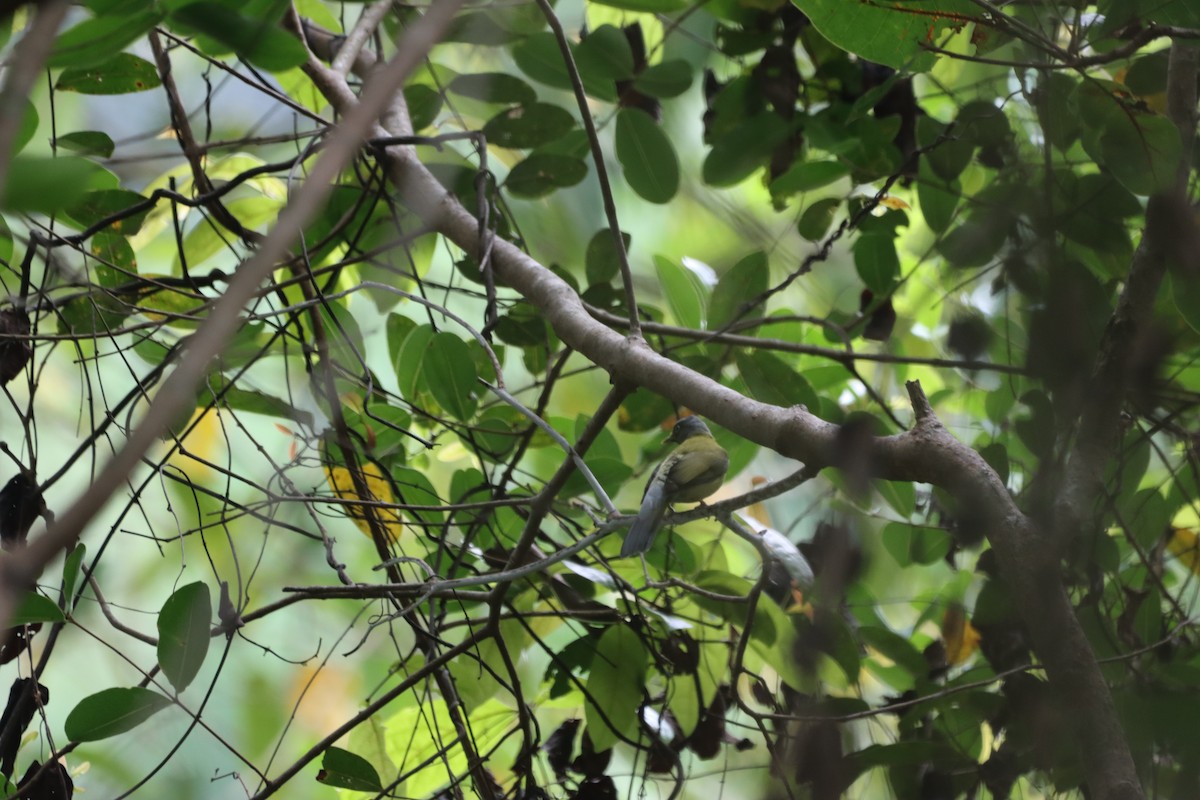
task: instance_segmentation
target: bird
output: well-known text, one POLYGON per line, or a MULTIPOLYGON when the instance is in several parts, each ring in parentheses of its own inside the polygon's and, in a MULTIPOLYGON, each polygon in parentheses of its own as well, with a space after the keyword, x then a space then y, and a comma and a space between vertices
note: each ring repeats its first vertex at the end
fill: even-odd
POLYGON ((666 441, 679 445, 655 469, 647 482, 640 509, 623 543, 620 554, 622 558, 647 551, 660 526, 668 505, 678 502, 698 502, 709 496, 722 485, 729 464, 728 454, 715 440, 706 424, 695 415, 678 419, 666 441))

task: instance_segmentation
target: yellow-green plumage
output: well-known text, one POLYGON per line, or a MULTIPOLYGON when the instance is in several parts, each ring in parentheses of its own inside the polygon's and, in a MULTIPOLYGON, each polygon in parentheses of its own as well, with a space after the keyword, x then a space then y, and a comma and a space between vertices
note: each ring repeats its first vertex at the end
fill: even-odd
POLYGON ((698 502, 713 493, 722 485, 728 466, 728 454, 715 440, 706 425, 698 417, 685 417, 676 423, 668 440, 678 443, 678 447, 656 467, 647 484, 640 509, 624 541, 620 555, 624 557, 643 552, 649 548, 669 505, 676 502, 698 502))

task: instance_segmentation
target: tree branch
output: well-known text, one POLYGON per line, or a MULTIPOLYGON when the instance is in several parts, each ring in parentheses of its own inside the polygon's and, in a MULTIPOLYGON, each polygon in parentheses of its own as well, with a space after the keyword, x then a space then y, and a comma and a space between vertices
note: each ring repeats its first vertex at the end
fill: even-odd
POLYGON ((1196 121, 1197 46, 1177 40, 1170 50, 1167 95, 1169 115, 1180 131, 1183 155, 1174 187, 1151 197, 1146 211, 1146 228, 1133 259, 1116 308, 1103 333, 1088 392, 1090 400, 1084 408, 1073 447, 1068 460, 1059 502, 1055 510, 1054 545, 1061 551, 1091 523, 1098 500, 1103 496, 1106 466, 1112 462, 1120 442, 1121 411, 1130 387, 1130 365, 1154 312, 1155 301, 1171 260, 1179 261, 1181 271, 1193 279, 1200 274, 1200 254, 1186 244, 1197 240, 1196 224, 1185 193, 1196 121))
MULTIPOLYGON (((867 460, 872 477, 930 483, 944 488, 975 509, 996 552, 1001 571, 1053 684, 1076 712, 1075 721, 1089 786, 1096 800, 1140 800, 1143 795, 1109 690, 1064 588, 1046 536, 1021 512, 998 475, 976 451, 954 438, 936 418, 918 383, 908 384, 918 423, 911 431, 872 441, 867 460)), ((815 468, 839 464, 843 457, 840 427, 819 419, 802 407, 781 408, 754 401, 656 353, 642 341, 625 337, 592 318, 569 285, 512 244, 496 239, 492 255, 496 277, 540 310, 562 341, 620 380, 642 386, 704 415, 744 437, 815 468)), ((470 255, 478 256, 478 222, 447 192, 418 159, 413 147, 388 146, 390 175, 405 203, 429 225, 470 255)), ((342 79, 321 69, 310 75, 341 114, 351 112, 356 100, 342 79)), ((384 135, 398 135, 404 124, 396 112, 383 118, 384 135)), ((370 63, 370 53, 362 52, 358 61, 370 63)))

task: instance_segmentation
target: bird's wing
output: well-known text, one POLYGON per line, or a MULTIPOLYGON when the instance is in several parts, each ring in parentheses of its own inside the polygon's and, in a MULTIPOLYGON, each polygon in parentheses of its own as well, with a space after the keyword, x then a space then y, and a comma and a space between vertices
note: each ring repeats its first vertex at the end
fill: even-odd
POLYGON ((669 485, 669 493, 689 486, 700 485, 723 478, 728 466, 728 456, 721 450, 719 458, 715 453, 710 456, 706 453, 700 457, 682 458, 680 451, 685 446, 682 446, 666 461, 660 467, 668 467, 666 481, 669 485))
POLYGON ((659 477, 657 469, 646 488, 640 509, 623 543, 620 555, 624 557, 645 551, 649 548, 663 518, 668 503, 664 481, 659 477))

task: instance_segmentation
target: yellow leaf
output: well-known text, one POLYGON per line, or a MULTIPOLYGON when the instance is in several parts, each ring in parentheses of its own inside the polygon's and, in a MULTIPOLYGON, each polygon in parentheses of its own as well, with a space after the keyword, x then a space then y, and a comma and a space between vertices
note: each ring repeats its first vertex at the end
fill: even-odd
POLYGON ((893 210, 905 210, 910 208, 909 204, 903 200, 894 196, 886 195, 880 200, 880 205, 893 210))
MULTIPOLYGON (((753 518, 763 525, 769 527, 773 527, 772 521, 769 512, 764 503, 758 502, 747 507, 742 513, 753 518)), ((754 490, 767 482, 767 478, 760 476, 756 476, 751 479, 751 485, 754 490)))
POLYGON ((1194 573, 1200 575, 1200 544, 1197 540, 1197 535, 1194 530, 1183 528, 1172 528, 1171 536, 1167 543, 1167 547, 1178 559, 1184 565, 1194 573))
POLYGON ((191 481, 200 484, 206 484, 212 477, 213 469, 208 465, 219 460, 225 439, 221 431, 220 413, 212 409, 196 409, 186 425, 179 429, 189 431, 180 441, 179 446, 170 456, 168 463, 186 474, 191 481))
POLYGON ((957 603, 951 603, 944 614, 941 626, 948 664, 957 665, 964 663, 977 648, 980 638, 980 634, 971 624, 963 607, 957 603))
POLYGON ((372 535, 367 515, 367 507, 357 502, 363 500, 372 504, 370 511, 383 527, 392 543, 399 539, 403 529, 399 511, 392 505, 394 500, 390 484, 376 465, 372 463, 361 464, 361 473, 369 494, 367 498, 360 498, 356 491, 350 471, 344 466, 326 467, 327 478, 331 489, 337 497, 351 502, 341 506, 343 511, 369 539, 372 535))

